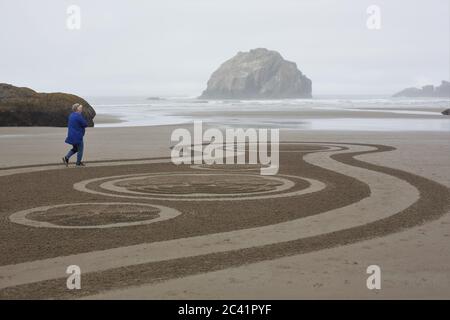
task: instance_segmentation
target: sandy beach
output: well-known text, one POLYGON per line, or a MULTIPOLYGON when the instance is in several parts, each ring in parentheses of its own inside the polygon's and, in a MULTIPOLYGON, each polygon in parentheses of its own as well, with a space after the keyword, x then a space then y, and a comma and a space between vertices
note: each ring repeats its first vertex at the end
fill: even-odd
MULTIPOLYGON (((347 303, 325 307, 302 300, 373 300, 368 307, 384 313, 382 300, 450 300, 450 1, 410 1, 351 2, 291 0, 165 1, 53 1, 3 1, 0 6, 0 41, 3 45, 0 66, 0 300, 15 315, 30 308, 18 308, 17 300, 73 300, 78 306, 65 308, 62 314, 76 310, 88 300, 147 300, 139 305, 152 315, 163 314, 165 319, 201 319, 257 317, 283 319, 304 314, 309 305, 313 314, 358 315, 347 303)), ((110 307, 100 302, 100 316, 107 310, 129 316, 129 308, 116 301, 110 307)), ((400 304, 400 314, 431 311, 417 303, 400 304)), ((44 312, 57 310, 45 303, 44 312)))
POLYGON ((170 162, 170 134, 177 127, 192 128, 187 125, 113 128, 89 128, 86 137, 86 168, 66 168, 57 161, 68 148, 63 142, 66 128, 0 128, 0 149, 9 150, 0 157, 0 184, 5 187, 0 200, 1 227, 0 297, 5 298, 221 299, 398 298, 426 298, 448 299, 450 295, 450 255, 448 249, 450 230, 450 173, 448 132, 396 132, 280 130, 280 180, 267 180, 246 168, 199 168, 188 165, 176 166, 170 162), (75 292, 65 290, 65 265, 78 264, 83 271, 83 289, 75 292), (374 263, 382 269, 382 290, 368 290, 366 268, 374 263), (215 181, 218 187, 214 198, 183 198, 179 192, 195 193, 195 189, 215 181), (182 180, 191 186, 189 190, 166 188, 167 181, 182 188, 182 180), (132 179, 142 178, 146 189, 134 189, 132 179), (76 203, 85 205, 87 210, 77 209, 76 203), (98 221, 101 212, 107 215, 98 221), (152 222, 156 216, 163 220, 152 222))

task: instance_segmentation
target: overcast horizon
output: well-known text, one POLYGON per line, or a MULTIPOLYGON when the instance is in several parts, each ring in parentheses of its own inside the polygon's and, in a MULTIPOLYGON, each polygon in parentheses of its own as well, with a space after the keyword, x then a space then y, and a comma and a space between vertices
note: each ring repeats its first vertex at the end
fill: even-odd
POLYGON ((308 1, 283 0, 273 1, 249 0, 245 1, 178 0, 143 2, 135 0, 125 2, 100 0, 94 3, 86 0, 60 1, 45 0, 41 1, 20 0, 0 2, 0 40, 2 44, 0 82, 29 87, 40 92, 67 92, 85 96, 129 96, 200 95, 205 88, 210 75, 220 64, 240 51, 263 47, 280 52, 285 59, 296 62, 299 69, 313 82, 313 95, 389 95, 410 86, 435 85, 450 78, 450 6, 448 0, 383 1, 347 0, 338 2, 330 0, 308 1), (81 30, 69 30, 66 25, 68 15, 66 11, 69 5, 78 5, 81 10, 81 30), (371 5, 377 5, 381 11, 381 30, 371 30, 365 25, 369 15, 365 10, 371 5))

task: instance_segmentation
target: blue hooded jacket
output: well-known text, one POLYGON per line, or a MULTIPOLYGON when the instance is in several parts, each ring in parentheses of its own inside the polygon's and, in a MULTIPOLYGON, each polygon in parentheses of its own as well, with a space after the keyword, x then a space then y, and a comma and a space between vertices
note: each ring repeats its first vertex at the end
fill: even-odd
POLYGON ((83 116, 79 113, 75 112, 73 112, 69 115, 68 126, 68 134, 66 139, 65 142, 72 145, 78 144, 82 142, 83 141, 83 137, 85 133, 85 129, 88 125, 86 121, 83 116))

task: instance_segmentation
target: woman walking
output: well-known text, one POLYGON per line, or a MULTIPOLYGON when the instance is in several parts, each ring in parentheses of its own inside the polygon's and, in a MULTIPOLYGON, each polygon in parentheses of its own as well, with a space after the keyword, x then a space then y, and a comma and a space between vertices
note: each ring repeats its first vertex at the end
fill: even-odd
POLYGON ((63 163, 68 167, 70 157, 76 153, 77 153, 77 157, 76 166, 85 166, 82 161, 84 144, 83 143, 83 138, 85 133, 85 129, 88 125, 86 121, 82 115, 83 106, 77 103, 72 106, 72 112, 69 116, 68 125, 68 134, 65 142, 72 145, 72 149, 62 159, 63 163))

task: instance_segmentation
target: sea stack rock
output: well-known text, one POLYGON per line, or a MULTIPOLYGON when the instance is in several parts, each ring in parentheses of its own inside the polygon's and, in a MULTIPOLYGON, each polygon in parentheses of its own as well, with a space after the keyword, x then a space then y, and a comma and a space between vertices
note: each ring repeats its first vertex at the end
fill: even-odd
POLYGON ((8 84, 0 84, 0 126, 48 126, 63 127, 67 126, 67 121, 68 115, 72 112, 71 108, 74 103, 81 103, 83 106, 83 115, 90 126, 94 126, 93 120, 96 114, 95 110, 83 99, 75 95, 64 93, 38 93, 31 89, 18 87, 8 84))
POLYGON ((272 99, 295 98, 311 98, 312 88, 312 83, 297 67, 296 63, 285 60, 278 52, 269 50, 264 48, 259 48, 244 52, 240 52, 232 58, 221 65, 211 76, 207 84, 207 88, 200 97, 202 99, 272 99))
POLYGON ((435 96, 440 97, 450 97, 450 82, 448 81, 442 81, 440 86, 437 86, 434 91, 435 96))
POLYGON ((407 88, 393 95, 393 97, 450 97, 450 82, 442 80, 441 85, 435 87, 432 85, 428 85, 424 86, 420 89, 415 87, 407 88))

